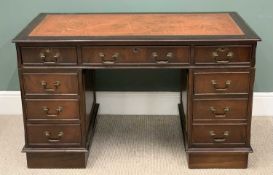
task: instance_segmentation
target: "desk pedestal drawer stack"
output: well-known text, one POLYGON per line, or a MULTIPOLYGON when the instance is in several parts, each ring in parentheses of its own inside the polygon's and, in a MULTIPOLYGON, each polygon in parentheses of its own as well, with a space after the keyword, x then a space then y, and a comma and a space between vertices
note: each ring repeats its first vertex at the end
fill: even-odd
POLYGON ((23 106, 25 133, 25 145, 24 150, 27 155, 28 168, 62 168, 85 167, 95 127, 98 106, 96 102, 95 85, 95 70, 100 69, 180 69, 183 74, 181 78, 181 98, 183 90, 187 90, 186 100, 178 104, 189 168, 247 168, 248 154, 253 151, 250 145, 253 88, 255 73, 255 55, 257 43, 260 39, 236 13, 182 13, 180 14, 41 14, 24 29, 14 40, 17 50, 19 75, 23 106))
POLYGON ((58 65, 56 58, 61 61, 60 65, 74 62, 77 64, 77 54, 73 54, 69 49, 59 49, 46 46, 44 47, 24 47, 20 50, 22 57, 22 63, 28 64, 29 68, 19 68, 19 74, 21 82, 21 87, 25 126, 25 136, 26 144, 24 150, 27 153, 28 167, 33 168, 41 167, 42 168, 60 168, 64 167, 77 168, 86 166, 91 138, 94 132, 95 119, 98 106, 95 103, 95 97, 92 88, 93 76, 91 71, 88 76, 84 71, 77 69, 53 68, 58 65), (53 54, 50 52, 57 52, 58 57, 54 58, 53 54), (87 96, 89 106, 85 106, 85 100, 87 96), (44 50, 48 53, 44 56, 44 50))

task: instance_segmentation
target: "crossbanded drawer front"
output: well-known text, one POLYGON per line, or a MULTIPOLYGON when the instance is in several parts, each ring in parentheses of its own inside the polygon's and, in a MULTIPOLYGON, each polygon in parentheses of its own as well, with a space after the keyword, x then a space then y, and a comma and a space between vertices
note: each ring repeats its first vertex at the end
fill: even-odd
POLYGON ((201 124, 197 125, 194 124, 192 128, 192 135, 191 140, 192 138, 192 144, 195 146, 201 146, 199 147, 206 146, 216 147, 235 146, 245 146, 247 141, 246 135, 247 127, 246 125, 212 125, 214 124, 209 125, 205 125, 201 124))
POLYGON ((216 121, 221 120, 221 121, 225 120, 229 121, 230 120, 245 121, 247 120, 248 112, 248 99, 194 99, 193 104, 193 121, 216 121))
POLYGON ((78 86, 79 88, 78 81, 78 74, 76 73, 23 73, 23 81, 25 93, 27 95, 40 95, 40 94, 44 95, 61 94, 74 95, 78 94, 78 86))
POLYGON ((194 94, 197 95, 205 95, 224 94, 248 94, 249 92, 250 80, 250 72, 246 71, 248 72, 198 72, 194 73, 194 94))
POLYGON ((175 63, 182 64, 189 64, 190 52, 190 47, 186 46, 182 46, 172 47, 169 46, 161 47, 160 46, 156 47, 127 46, 113 47, 92 47, 86 46, 82 48, 82 56, 83 64, 100 64, 104 65, 111 64, 169 64, 175 63))
POLYGON ((194 49, 194 56, 195 64, 225 64, 250 64, 252 56, 252 46, 250 45, 241 45, 237 46, 195 46, 194 49))
POLYGON ((80 113, 79 112, 79 100, 75 99, 67 99, 63 100, 57 99, 37 99, 39 100, 33 99, 26 99, 25 102, 26 110, 26 114, 27 120, 45 120, 43 121, 52 120, 79 120, 80 113))
POLYGON ((22 59, 22 63, 25 65, 44 65, 48 66, 53 65, 76 65, 78 61, 77 58, 77 54, 76 47, 22 47, 21 50, 22 59))
POLYGON ((52 145, 73 145, 77 146, 81 144, 81 128, 79 124, 27 124, 27 140, 29 145, 32 146, 43 146, 52 145))

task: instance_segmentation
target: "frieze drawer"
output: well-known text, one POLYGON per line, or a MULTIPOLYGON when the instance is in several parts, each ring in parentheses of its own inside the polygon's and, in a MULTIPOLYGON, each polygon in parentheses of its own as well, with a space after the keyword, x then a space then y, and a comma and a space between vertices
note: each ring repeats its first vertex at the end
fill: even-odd
POLYGON ((161 47, 160 46, 156 47, 149 47, 139 46, 131 47, 127 46, 113 47, 95 47, 84 46, 82 49, 82 56, 83 64, 100 64, 104 65, 121 64, 176 64, 174 63, 181 64, 189 64, 190 52, 190 47, 186 46, 174 47, 167 46, 161 47))
POLYGON ((194 59, 196 64, 225 64, 250 64, 252 56, 252 46, 248 45, 244 45, 240 46, 195 46, 194 49, 194 59))
POLYGON ((44 65, 48 66, 53 65, 76 65, 78 61, 77 60, 77 52, 76 47, 22 47, 21 50, 22 59, 22 63, 25 65, 44 65))

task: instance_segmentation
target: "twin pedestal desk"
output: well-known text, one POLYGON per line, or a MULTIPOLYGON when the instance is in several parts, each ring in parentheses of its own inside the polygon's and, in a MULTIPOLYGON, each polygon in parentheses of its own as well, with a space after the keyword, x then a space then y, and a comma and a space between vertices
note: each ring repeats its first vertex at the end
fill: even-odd
POLYGON ((96 69, 181 69, 181 91, 186 90, 186 101, 181 100, 181 104, 178 105, 183 133, 185 150, 187 154, 189 168, 247 168, 248 154, 253 151, 250 145, 253 86, 255 74, 255 55, 256 45, 260 38, 248 26, 237 13, 171 13, 157 14, 151 13, 123 14, 39 14, 14 40, 17 50, 18 64, 25 130, 25 146, 23 150, 26 154, 28 168, 85 168, 90 147, 95 128, 97 111, 99 106, 96 102, 96 95, 94 79, 96 69))

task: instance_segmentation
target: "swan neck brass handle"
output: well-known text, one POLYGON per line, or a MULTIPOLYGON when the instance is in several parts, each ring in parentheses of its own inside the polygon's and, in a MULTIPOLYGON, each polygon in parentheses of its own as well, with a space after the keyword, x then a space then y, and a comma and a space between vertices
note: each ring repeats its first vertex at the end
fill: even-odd
POLYGON ((226 140, 229 135, 229 131, 224 131, 222 136, 218 137, 216 133, 213 131, 209 131, 210 136, 213 138, 213 142, 217 143, 221 143, 226 142, 226 140))
POLYGON ((53 50, 51 49, 47 49, 40 52, 40 57, 44 65, 45 64, 53 64, 57 63, 59 58, 60 58, 60 53, 59 51, 53 52, 53 50))
POLYGON ((230 59, 234 57, 234 52, 230 51, 229 52, 229 48, 217 48, 216 50, 212 52, 212 56, 215 60, 216 63, 221 64, 226 64, 230 62, 230 59))
POLYGON ((104 53, 102 51, 101 53, 100 51, 99 56, 101 59, 103 64, 115 64, 117 60, 118 59, 119 59, 120 54, 117 52, 112 55, 111 59, 106 59, 106 57, 104 53))
POLYGON ((168 52, 165 57, 166 58, 161 59, 159 58, 159 54, 156 52, 152 52, 152 58, 157 62, 155 63, 161 64, 165 64, 169 63, 169 59, 173 58, 173 53, 172 52, 168 52))
POLYGON ((63 107, 62 106, 58 106, 55 111, 57 112, 54 114, 50 114, 49 110, 50 111, 51 110, 47 107, 45 106, 44 105, 43 110, 45 113, 47 117, 58 117, 63 110, 63 107))
POLYGON ((216 108, 212 106, 209 108, 209 112, 210 110, 214 115, 215 118, 225 118, 228 111, 229 112, 230 111, 230 107, 226 107, 223 109, 223 113, 221 113, 217 112, 216 108))
POLYGON ((64 133, 63 131, 58 132, 56 136, 52 136, 51 132, 47 131, 45 131, 44 134, 46 136, 48 140, 48 142, 54 143, 59 142, 60 142, 62 137, 63 137, 64 133))
POLYGON ((48 87, 48 83, 44 80, 41 81, 42 88, 43 86, 44 91, 49 92, 55 92, 61 84, 60 81, 55 81, 53 84, 53 88, 48 87))
POLYGON ((224 87, 221 87, 218 85, 216 80, 211 80, 211 83, 216 91, 227 91, 229 88, 231 84, 231 80, 226 80, 224 87))

